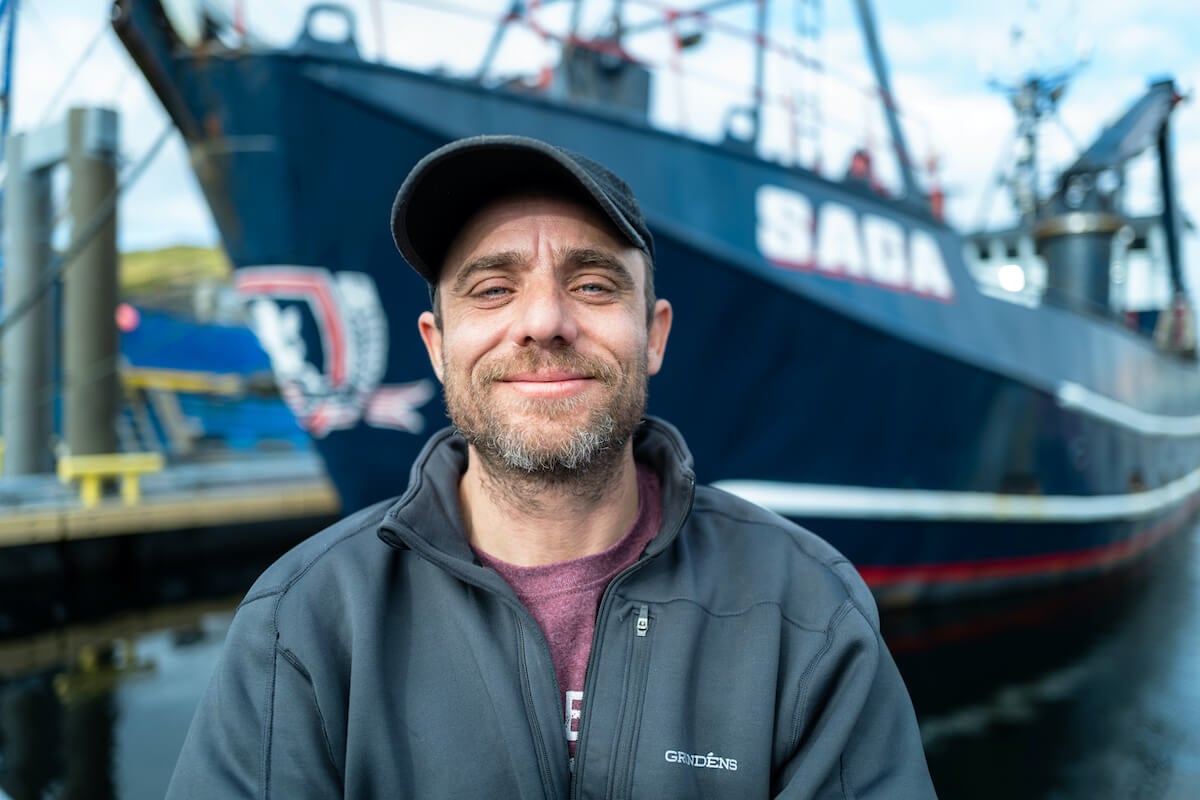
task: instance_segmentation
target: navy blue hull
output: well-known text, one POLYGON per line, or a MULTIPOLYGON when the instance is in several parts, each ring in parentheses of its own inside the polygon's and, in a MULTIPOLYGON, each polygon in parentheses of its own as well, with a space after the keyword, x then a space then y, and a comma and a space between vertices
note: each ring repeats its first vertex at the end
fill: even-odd
POLYGON ((961 237, 916 208, 737 151, 656 131, 642 122, 462 82, 336 58, 290 53, 178 56, 139 27, 132 51, 192 146, 197 172, 247 297, 276 346, 277 373, 350 510, 401 491, 413 457, 430 431, 446 423, 436 384, 416 332, 416 317, 429 306, 426 288, 397 255, 385 220, 394 192, 412 164, 432 148, 459 136, 491 132, 532 134, 593 156, 631 180, 655 234, 657 292, 675 305, 675 321, 664 369, 650 384, 650 410, 679 426, 693 450, 700 480, 725 486, 814 528, 848 555, 880 593, 899 599, 945 597, 1088 573, 1128 561, 1183 524, 1200 489, 1200 375, 1193 364, 1156 352, 1152 343, 1109 320, 1047 306, 1030 308, 993 299, 978 292, 963 266, 961 237), (818 233, 834 215, 867 244, 867 264, 820 262, 822 247, 768 230, 773 203, 818 233), (889 273, 870 261, 872 231, 909 249, 889 273))

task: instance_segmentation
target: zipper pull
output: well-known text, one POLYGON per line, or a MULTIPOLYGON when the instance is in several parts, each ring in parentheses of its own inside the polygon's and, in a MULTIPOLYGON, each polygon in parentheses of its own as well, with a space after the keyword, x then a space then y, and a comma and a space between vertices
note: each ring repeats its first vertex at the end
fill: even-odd
POLYGON ((642 603, 639 608, 635 624, 636 637, 646 637, 649 625, 648 612, 648 606, 642 603))

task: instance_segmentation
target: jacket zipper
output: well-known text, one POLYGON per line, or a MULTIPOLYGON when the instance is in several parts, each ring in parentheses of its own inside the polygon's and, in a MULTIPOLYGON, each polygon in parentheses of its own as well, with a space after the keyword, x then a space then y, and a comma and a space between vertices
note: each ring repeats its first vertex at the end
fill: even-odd
MULTIPOLYGON (((588 677, 593 675, 602 645, 602 632, 604 631, 615 591, 630 576, 642 567, 649 559, 643 558, 627 568, 612 579, 603 592, 597 616, 593 641, 586 668, 583 704, 581 708, 581 720, 580 733, 577 743, 574 769, 570 777, 570 788, 568 797, 572 800, 579 797, 580 775, 584 767, 590 715, 590 708, 593 703, 588 677)), ((687 512, 681 515, 670 535, 672 539, 676 538, 690 514, 694 496, 694 476, 689 476, 686 496, 687 512)), ((648 635, 648 616, 645 630, 648 635)), ((635 622, 635 636, 637 631, 635 622)))
POLYGON ((637 742, 644 702, 649 662, 649 618, 647 605, 641 604, 634 621, 634 637, 630 649, 628 674, 632 677, 624 696, 624 702, 618 722, 618 748, 610 775, 608 797, 615 798, 628 798, 631 793, 637 742))
POLYGON ((534 704, 531 681, 527 662, 526 639, 526 626, 519 613, 514 608, 513 612, 519 635, 518 652, 522 686, 522 692, 527 716, 533 729, 533 735, 545 797, 549 800, 554 798, 553 778, 544 736, 534 704))

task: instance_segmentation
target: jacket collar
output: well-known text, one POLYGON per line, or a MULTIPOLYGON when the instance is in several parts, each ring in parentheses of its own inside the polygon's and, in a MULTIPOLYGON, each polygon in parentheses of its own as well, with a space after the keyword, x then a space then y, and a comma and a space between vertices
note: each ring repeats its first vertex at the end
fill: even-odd
MULTIPOLYGON (((472 564, 476 560, 465 538, 458 496, 459 481, 467 466, 467 443, 453 428, 445 428, 432 436, 413 463, 408 490, 386 511, 378 532, 379 537, 390 546, 410 548, 439 561, 445 559, 472 564)), ((677 535, 691 509, 695 479, 692 457, 679 431, 664 420, 647 416, 634 435, 634 456, 636 461, 652 466, 660 478, 663 505, 661 530, 646 548, 646 555, 654 555, 665 549, 677 535)))

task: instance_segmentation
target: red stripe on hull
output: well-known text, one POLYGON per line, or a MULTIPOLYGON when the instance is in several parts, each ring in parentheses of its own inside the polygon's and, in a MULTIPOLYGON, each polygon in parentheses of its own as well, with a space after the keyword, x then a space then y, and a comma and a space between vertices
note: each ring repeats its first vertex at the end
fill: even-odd
POLYGON ((900 585, 939 585, 1065 574, 1113 566, 1134 558, 1177 530, 1193 515, 1200 500, 1200 496, 1194 495, 1175 511, 1147 528, 1119 542, 1075 551, 1057 552, 1021 557, 935 564, 893 565, 858 565, 858 571, 872 589, 887 589, 900 585))

